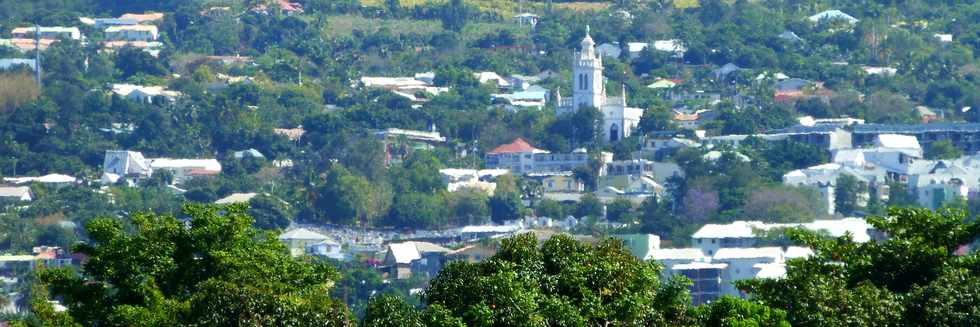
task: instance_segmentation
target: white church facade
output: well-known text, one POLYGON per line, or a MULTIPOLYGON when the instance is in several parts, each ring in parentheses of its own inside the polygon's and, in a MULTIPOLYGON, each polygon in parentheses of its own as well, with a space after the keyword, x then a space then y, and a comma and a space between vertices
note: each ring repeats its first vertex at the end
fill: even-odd
POLYGON ((591 37, 587 25, 585 38, 581 41, 581 50, 575 53, 572 64, 572 97, 568 99, 562 99, 560 94, 556 95, 558 115, 572 113, 582 108, 595 107, 602 113, 603 119, 602 140, 608 142, 614 142, 630 136, 637 127, 644 110, 627 106, 625 85, 621 97, 607 97, 605 87, 605 79, 603 75, 602 57, 597 54, 595 47, 595 43, 591 37))

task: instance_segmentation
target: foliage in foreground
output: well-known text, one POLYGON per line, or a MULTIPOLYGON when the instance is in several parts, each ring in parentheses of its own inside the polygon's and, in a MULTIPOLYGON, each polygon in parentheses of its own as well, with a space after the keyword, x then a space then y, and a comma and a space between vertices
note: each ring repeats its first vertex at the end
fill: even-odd
POLYGON ((886 217, 869 217, 868 222, 890 238, 879 242, 856 243, 846 237, 829 240, 823 239, 811 232, 796 230, 790 232, 790 237, 814 249, 816 255, 806 260, 792 261, 788 264, 786 278, 777 280, 754 280, 742 282, 740 286, 768 306, 785 310, 793 326, 968 326, 980 321, 980 258, 976 252, 963 255, 957 253, 961 246, 974 242, 980 234, 980 224, 960 210, 946 210, 937 213, 926 209, 891 209, 886 217))
POLYGON ((424 293, 423 300, 427 305, 422 311, 406 306, 397 298, 379 297, 372 301, 363 322, 364 326, 592 326, 614 325, 647 326, 653 325, 692 326, 704 322, 712 325, 727 326, 746 324, 761 326, 785 326, 785 312, 740 299, 726 298, 714 305, 690 310, 685 278, 661 280, 659 264, 635 259, 618 241, 610 239, 592 245, 576 241, 567 235, 556 235, 540 245, 533 234, 528 233, 504 240, 498 253, 482 263, 455 262, 445 267, 424 293))
MULTIPOLYGON (((576 326, 599 325, 740 326, 968 326, 980 320, 980 259, 976 253, 961 254, 961 246, 977 240, 980 224, 957 210, 892 209, 886 217, 867 219, 889 239, 858 244, 846 237, 828 239, 802 230, 789 230, 791 238, 813 248, 816 254, 809 259, 789 261, 785 279, 740 281, 739 286, 750 294, 751 300, 724 297, 709 305, 691 308, 685 278, 662 279, 659 264, 634 259, 619 241, 610 239, 591 244, 580 242, 561 234, 541 243, 530 233, 503 240, 498 254, 480 263, 454 262, 445 267, 421 296, 425 306, 417 308, 394 296, 376 296, 367 306, 361 326, 576 326)), ((94 219, 85 226, 93 242, 75 248, 90 257, 81 274, 66 270, 41 270, 32 305, 34 315, 21 323, 40 326, 349 326, 354 324, 345 306, 328 295, 337 274, 327 266, 290 258, 278 240, 252 229, 246 206, 221 207, 186 205, 186 223, 171 216, 134 214, 132 232, 115 219, 94 219), (68 314, 54 312, 46 301, 49 295, 62 301, 69 309, 68 314)))
POLYGON ((288 255, 285 246, 270 233, 262 233, 253 228, 246 206, 217 207, 213 206, 187 205, 182 212, 190 219, 183 221, 168 215, 136 214, 131 217, 134 231, 130 232, 119 220, 100 218, 91 221, 85 226, 92 242, 76 247, 76 251, 89 257, 81 273, 66 269, 41 270, 39 278, 45 286, 67 306, 74 323, 89 326, 351 326, 349 314, 343 304, 329 297, 329 291, 338 275, 330 266, 295 260, 288 255))

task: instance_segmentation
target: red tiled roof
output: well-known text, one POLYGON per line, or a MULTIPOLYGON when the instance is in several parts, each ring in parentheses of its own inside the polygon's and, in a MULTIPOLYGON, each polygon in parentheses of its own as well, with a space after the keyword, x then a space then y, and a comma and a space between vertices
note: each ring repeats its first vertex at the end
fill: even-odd
POLYGON ((500 145, 492 150, 487 154, 517 153, 533 152, 538 149, 531 145, 522 138, 517 138, 512 142, 508 144, 500 145))
POLYGON ((688 114, 679 112, 675 112, 674 116, 674 120, 677 121, 696 121, 700 118, 698 113, 688 114))

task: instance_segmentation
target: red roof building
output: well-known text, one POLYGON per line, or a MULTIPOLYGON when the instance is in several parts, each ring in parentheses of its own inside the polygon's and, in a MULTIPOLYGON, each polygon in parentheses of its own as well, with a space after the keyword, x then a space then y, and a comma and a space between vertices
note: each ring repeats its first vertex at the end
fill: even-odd
POLYGON ((542 153, 546 152, 531 145, 522 138, 517 138, 512 142, 508 144, 500 145, 487 153, 491 155, 509 153, 542 153))

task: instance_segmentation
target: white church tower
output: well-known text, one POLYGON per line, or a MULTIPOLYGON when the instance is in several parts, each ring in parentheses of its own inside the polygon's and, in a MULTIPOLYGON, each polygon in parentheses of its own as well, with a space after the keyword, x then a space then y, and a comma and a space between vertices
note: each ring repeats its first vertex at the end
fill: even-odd
POLYGON ((581 50, 575 54, 572 67, 573 77, 573 109, 577 110, 584 107, 588 107, 601 108, 604 104, 605 96, 602 57, 598 56, 595 50, 595 43, 591 37, 589 27, 586 25, 586 35, 581 42, 581 50))
POLYGON ((607 97, 603 73, 602 58, 596 53, 595 44, 589 32, 590 27, 586 26, 586 35, 581 42, 581 49, 575 53, 572 62, 572 97, 564 100, 556 90, 557 114, 562 115, 575 112, 581 108, 592 107, 597 108, 603 115, 603 125, 602 138, 604 142, 614 142, 630 136, 637 126, 644 110, 627 106, 625 85, 623 86, 622 97, 607 97))

